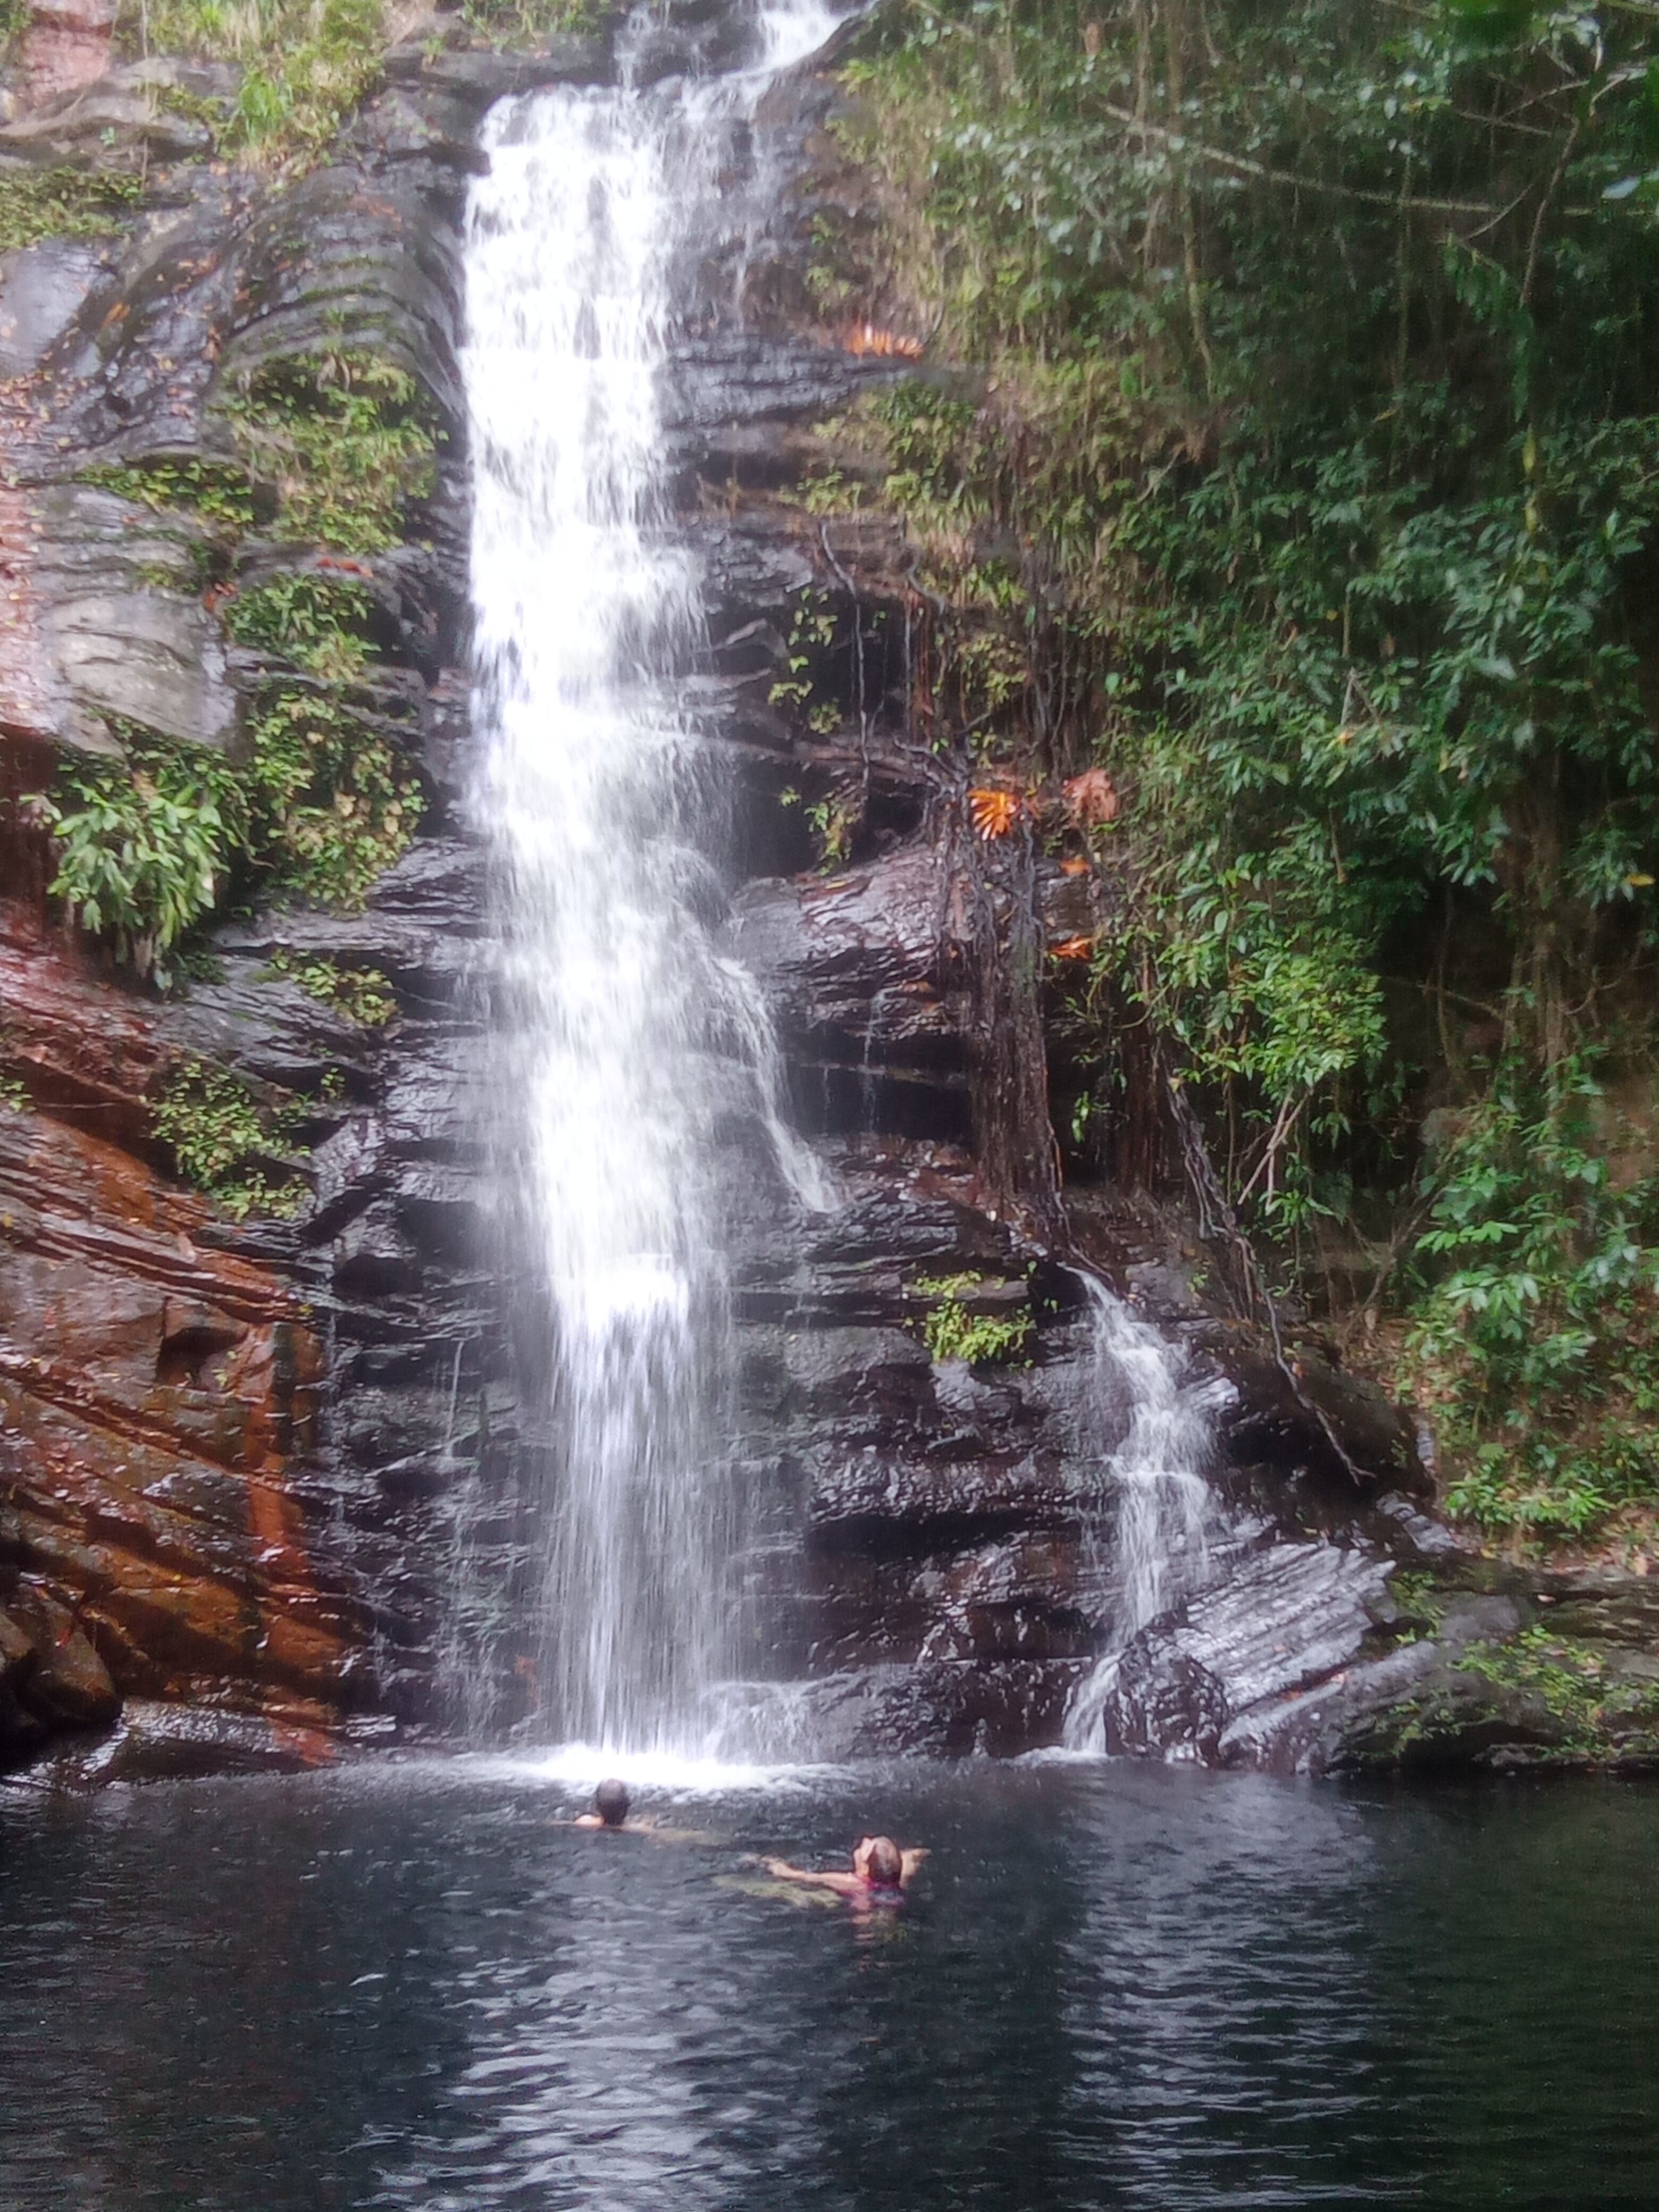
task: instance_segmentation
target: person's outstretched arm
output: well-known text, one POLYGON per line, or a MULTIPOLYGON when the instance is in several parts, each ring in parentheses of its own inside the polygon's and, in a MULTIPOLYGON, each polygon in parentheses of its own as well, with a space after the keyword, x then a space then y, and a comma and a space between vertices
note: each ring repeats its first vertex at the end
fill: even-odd
POLYGON ((767 1872, 775 1878, 805 1885, 827 1887, 845 1894, 861 1890, 865 1886, 857 1876, 843 1872, 814 1872, 799 1869, 780 1858, 768 1857, 762 1860, 767 1872))
POLYGON ((912 1879, 922 1863, 932 1855, 930 1850, 925 1846, 905 1850, 902 1854, 901 1882, 907 1885, 912 1879))

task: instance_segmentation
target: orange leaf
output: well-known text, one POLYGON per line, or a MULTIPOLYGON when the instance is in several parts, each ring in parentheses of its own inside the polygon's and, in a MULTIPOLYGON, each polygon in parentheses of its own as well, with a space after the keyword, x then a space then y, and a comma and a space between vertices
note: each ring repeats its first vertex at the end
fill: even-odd
POLYGON ((1084 935, 1076 935, 1050 947, 1051 957, 1060 960, 1087 960, 1092 957, 1094 947, 1092 939, 1084 935))
POLYGON ((1104 769, 1091 769, 1066 781, 1064 787, 1067 807, 1075 820, 1083 824, 1109 823, 1117 818, 1122 805, 1115 785, 1104 769))
POLYGON ((1008 835, 1023 811, 1022 802, 1017 793, 993 788, 971 788, 968 794, 969 810, 975 830, 987 842, 1008 835))
POLYGON ((854 329, 846 341, 847 349, 855 355, 920 360, 925 349, 922 341, 883 329, 866 320, 854 329))

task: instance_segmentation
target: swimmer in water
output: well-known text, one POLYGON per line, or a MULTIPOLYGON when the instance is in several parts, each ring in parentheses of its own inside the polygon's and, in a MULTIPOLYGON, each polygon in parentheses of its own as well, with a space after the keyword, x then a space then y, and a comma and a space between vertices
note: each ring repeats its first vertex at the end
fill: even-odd
POLYGON ((857 1910, 868 1910, 872 1905, 899 1903, 922 1862, 931 1854, 925 1849, 901 1850, 891 1838, 880 1835, 860 1837, 851 1853, 851 1871, 813 1872, 799 1869, 780 1858, 768 1857, 763 1862, 768 1873, 776 1879, 835 1891, 857 1910))
POLYGON ((651 1816, 630 1817, 631 1798, 623 1781, 612 1778, 600 1782, 594 1793, 594 1809, 558 1825, 647 1837, 654 1842, 714 1844, 720 1839, 706 1832, 667 1826, 651 1816))
POLYGON ((594 1810, 576 1817, 572 1825, 579 1827, 618 1831, 627 1826, 631 1801, 626 1784, 617 1778, 602 1780, 594 1792, 594 1810))

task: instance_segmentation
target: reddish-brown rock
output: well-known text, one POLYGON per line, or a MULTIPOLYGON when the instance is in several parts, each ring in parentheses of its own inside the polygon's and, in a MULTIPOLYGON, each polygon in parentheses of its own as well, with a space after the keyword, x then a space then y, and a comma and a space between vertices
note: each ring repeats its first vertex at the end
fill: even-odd
MULTIPOLYGON (((309 1443, 322 1355, 295 1288, 267 1268, 216 1247, 210 1207, 165 1182, 149 1162, 82 1125, 97 1120, 134 1143, 149 1127, 142 1093, 168 1060, 142 1001, 117 990, 50 933, 13 910, 0 933, 5 1067, 40 1094, 48 1111, 0 1107, 0 1564, 18 1597, 0 1588, 0 1606, 40 1652, 48 1602, 65 1651, 80 1634, 121 1693, 198 1701, 313 1729, 337 1723, 367 1636, 361 1609, 342 1585, 316 1571, 288 1469, 309 1443)), ((59 1723, 109 1717, 94 1696, 53 1705, 59 1723)))
POLYGON ((28 22, 21 46, 17 73, 27 106, 34 107, 96 82, 109 70, 117 9, 113 0, 31 0, 28 22))

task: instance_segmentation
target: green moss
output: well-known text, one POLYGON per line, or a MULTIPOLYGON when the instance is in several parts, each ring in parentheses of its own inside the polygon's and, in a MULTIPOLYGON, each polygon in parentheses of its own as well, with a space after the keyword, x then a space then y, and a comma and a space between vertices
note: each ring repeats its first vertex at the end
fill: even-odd
POLYGON ((293 1215, 304 1196, 304 1184, 295 1176, 267 1172, 272 1146, 283 1141, 286 1115, 263 1112, 248 1087, 226 1070, 194 1060, 184 1062, 171 1073, 150 1109, 155 1133, 170 1147, 179 1176, 207 1194, 236 1219, 255 1212, 282 1217, 293 1215))
POLYGON ((31 1103, 28 1093, 19 1078, 12 1075, 0 1073, 0 1109, 22 1113, 29 1109, 31 1103))
POLYGON ((252 495, 246 472, 236 467, 194 459, 157 459, 125 464, 97 465, 82 471, 82 479, 159 512, 182 509, 198 515, 221 532, 238 535, 252 527, 255 518, 252 495))
POLYGON ((1510 1641, 1473 1645, 1457 1662, 1458 1668, 1498 1686, 1536 1694, 1566 1729, 1565 1748, 1594 1756, 1634 1735, 1659 1737, 1659 1684, 1621 1680, 1609 1653, 1595 1646, 1557 1636, 1540 1626, 1526 1630, 1510 1641))
POLYGON ((406 502, 431 493, 436 439, 422 391, 413 376, 378 355, 344 348, 337 352, 289 359, 262 369, 227 405, 230 426, 244 465, 253 482, 269 487, 276 502, 278 528, 288 537, 355 556, 386 550, 399 542, 406 502))
POLYGON ((239 457, 235 464, 164 458, 89 468, 83 477, 160 511, 179 508, 196 514, 222 535, 237 537, 253 530, 257 520, 278 536, 352 556, 386 550, 400 543, 406 503, 431 493, 437 437, 422 389, 411 375, 380 356, 356 348, 294 358, 264 367, 222 405, 239 457))
POLYGON ((336 1010, 363 1028, 383 1028, 395 1018, 398 1006, 387 978, 378 969, 343 969, 328 958, 306 958, 280 948, 269 962, 270 971, 286 977, 313 999, 336 1010))
POLYGON ((143 179, 138 175, 118 172, 89 172, 68 166, 43 169, 26 168, 0 173, 0 253, 27 246, 49 236, 94 237, 114 230, 143 196, 143 179))
POLYGON ((922 1340, 934 1362, 961 1358, 971 1364, 1008 1364, 1018 1358, 1028 1345, 1035 1323, 1029 1311, 1008 1316, 971 1312, 969 1303, 985 1288, 987 1278, 976 1273, 964 1272, 941 1278, 917 1278, 909 1286, 910 1294, 933 1302, 920 1323, 922 1340))

